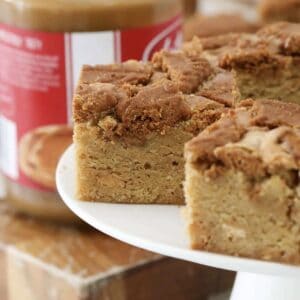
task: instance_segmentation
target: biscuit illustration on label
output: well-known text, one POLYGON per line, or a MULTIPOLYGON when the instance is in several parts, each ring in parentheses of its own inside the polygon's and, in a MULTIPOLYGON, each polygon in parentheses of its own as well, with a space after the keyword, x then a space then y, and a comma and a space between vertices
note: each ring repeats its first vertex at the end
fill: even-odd
POLYGON ((56 189, 55 180, 55 172, 60 157, 66 149, 72 142, 72 138, 73 132, 72 128, 66 125, 48 125, 50 126, 39 127, 29 132, 22 137, 19 146, 19 153, 20 167, 23 173, 29 178, 39 184, 52 189, 56 189))

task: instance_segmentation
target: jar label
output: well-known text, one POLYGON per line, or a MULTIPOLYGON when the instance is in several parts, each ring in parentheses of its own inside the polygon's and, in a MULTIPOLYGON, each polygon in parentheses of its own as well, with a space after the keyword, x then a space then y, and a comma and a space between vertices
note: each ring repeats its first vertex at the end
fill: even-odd
POLYGON ((136 28, 118 31, 63 33, 49 33, 25 30, 0 24, 0 163, 1 169, 6 176, 22 185, 36 189, 55 190, 55 171, 58 159, 62 153, 72 141, 71 117, 71 105, 74 88, 83 64, 106 64, 124 61, 130 59, 149 60, 155 51, 162 49, 171 49, 180 47, 182 36, 181 31, 182 19, 180 15, 164 23, 142 28, 136 28))

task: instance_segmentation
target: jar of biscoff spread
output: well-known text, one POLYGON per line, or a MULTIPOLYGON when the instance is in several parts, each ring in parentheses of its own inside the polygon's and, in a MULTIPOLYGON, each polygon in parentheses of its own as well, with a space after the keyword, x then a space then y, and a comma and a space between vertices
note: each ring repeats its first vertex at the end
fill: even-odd
POLYGON ((72 141, 71 110, 72 95, 82 64, 105 64, 124 61, 128 59, 149 60, 154 52, 163 48, 177 48, 181 43, 182 8, 180 0, 23 0, 0 0, 0 155, 1 169, 6 178, 6 197, 17 210, 36 216, 54 220, 69 221, 76 219, 64 205, 56 191, 55 180, 55 170, 59 157, 72 141))

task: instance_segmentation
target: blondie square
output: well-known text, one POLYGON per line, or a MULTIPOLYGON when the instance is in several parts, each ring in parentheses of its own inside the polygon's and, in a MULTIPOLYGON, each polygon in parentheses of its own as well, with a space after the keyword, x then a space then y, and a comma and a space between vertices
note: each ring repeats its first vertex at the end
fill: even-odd
MULTIPOLYGON (((162 52, 156 55, 154 62, 146 64, 132 61, 120 65, 84 67, 74 101, 74 140, 76 147, 77 175, 77 193, 80 200, 127 203, 167 203, 180 204, 184 203, 182 184, 184 177, 184 169, 183 148, 184 144, 204 128, 218 119, 226 108, 222 101, 222 95, 218 94, 219 102, 194 93, 200 84, 210 76, 214 77, 212 70, 208 62, 200 57, 194 58, 181 52, 175 53, 162 52)), ((232 88, 229 82, 226 89, 222 81, 224 89, 224 96, 228 101, 228 94, 232 88)))
POLYGON ((186 144, 185 149, 186 164, 185 169, 186 175, 184 184, 186 203, 186 220, 192 248, 231 255, 300 264, 300 180, 299 176, 300 164, 300 106, 271 100, 242 101, 236 110, 231 111, 186 144))

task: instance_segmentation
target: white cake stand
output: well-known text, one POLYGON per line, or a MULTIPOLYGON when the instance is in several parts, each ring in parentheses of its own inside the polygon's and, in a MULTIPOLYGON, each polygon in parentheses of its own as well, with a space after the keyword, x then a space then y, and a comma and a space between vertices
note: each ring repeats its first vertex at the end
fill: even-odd
POLYGON ((187 236, 186 236, 180 207, 159 205, 130 205, 83 202, 77 200, 75 196, 75 179, 74 146, 71 146, 62 157, 59 163, 56 176, 58 190, 67 206, 82 219, 95 228, 117 239, 141 248, 168 256, 200 264, 223 269, 237 271, 238 273, 232 294, 231 300, 300 300, 300 268, 288 265, 234 257, 193 250, 189 249, 187 236))

